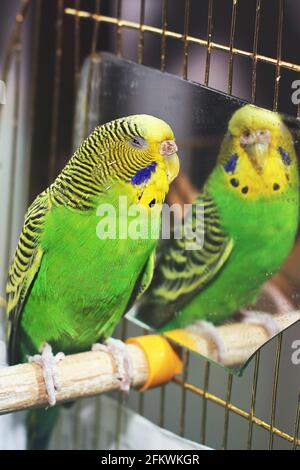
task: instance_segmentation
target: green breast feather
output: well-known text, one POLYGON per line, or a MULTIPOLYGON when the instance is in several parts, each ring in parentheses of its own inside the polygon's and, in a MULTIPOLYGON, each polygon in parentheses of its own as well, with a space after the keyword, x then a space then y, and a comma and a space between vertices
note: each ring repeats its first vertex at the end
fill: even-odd
MULTIPOLYGON (((11 319, 12 328, 17 324, 17 329, 11 336, 11 357, 25 359, 26 354, 32 354, 38 350, 43 342, 48 341, 55 350, 62 350, 68 353, 88 349, 92 343, 109 337, 126 309, 128 303, 134 292, 138 295, 150 282, 153 265, 153 252, 157 241, 149 239, 99 239, 96 232, 100 219, 95 210, 80 212, 61 206, 51 208, 47 213, 41 213, 42 232, 36 237, 37 245, 32 260, 35 278, 22 309, 15 309, 11 319), (17 344, 12 342, 13 337, 17 339, 17 344), (137 281, 141 287, 136 286, 137 281)), ((101 197, 101 204, 112 204, 118 210, 116 193, 112 189, 101 197)), ((22 291, 22 299, 26 297, 25 287, 22 291)), ((156 222, 159 226, 160 219, 159 214, 156 222)))

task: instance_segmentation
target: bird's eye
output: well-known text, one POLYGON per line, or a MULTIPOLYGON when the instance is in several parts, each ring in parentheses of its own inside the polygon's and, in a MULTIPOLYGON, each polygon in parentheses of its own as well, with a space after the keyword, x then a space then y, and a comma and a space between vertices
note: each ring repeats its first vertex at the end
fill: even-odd
POLYGON ((136 136, 128 141, 128 144, 134 148, 143 149, 147 147, 147 141, 143 138, 139 136, 136 136))

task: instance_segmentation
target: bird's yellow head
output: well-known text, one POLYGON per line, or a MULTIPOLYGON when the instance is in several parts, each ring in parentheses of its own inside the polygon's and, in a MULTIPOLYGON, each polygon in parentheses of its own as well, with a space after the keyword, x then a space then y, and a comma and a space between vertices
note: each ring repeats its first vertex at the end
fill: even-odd
POLYGON ((94 132, 83 142, 72 158, 69 166, 76 164, 84 170, 83 178, 91 177, 93 187, 99 187, 102 192, 103 187, 107 189, 116 184, 123 184, 126 192, 130 193, 135 202, 151 207, 156 203, 162 203, 169 189, 170 184, 179 173, 179 162, 175 140, 173 132, 168 124, 160 119, 149 115, 131 115, 107 123, 95 128, 94 132))
POLYGON ((179 161, 177 153, 177 147, 172 129, 167 123, 155 117, 148 115, 135 115, 119 120, 120 127, 123 131, 123 139, 120 143, 120 149, 118 153, 124 161, 123 166, 126 163, 125 171, 131 170, 130 178, 121 177, 131 184, 132 193, 137 203, 151 209, 157 204, 162 204, 169 189, 169 185, 175 178, 179 171, 179 161))
POLYGON ((136 135, 127 141, 128 145, 136 152, 142 152, 156 162, 161 163, 166 166, 167 176, 169 184, 173 181, 178 174, 179 170, 179 161, 177 153, 177 147, 172 129, 165 121, 150 115, 134 115, 127 118, 128 122, 128 125, 136 131, 136 135))
POLYGON ((219 161, 222 165, 226 180, 233 191, 240 191, 244 197, 251 198, 263 195, 280 194, 295 180, 297 173, 297 161, 292 137, 282 120, 279 114, 251 105, 245 105, 234 113, 228 125, 228 131, 223 141, 220 154, 219 161))

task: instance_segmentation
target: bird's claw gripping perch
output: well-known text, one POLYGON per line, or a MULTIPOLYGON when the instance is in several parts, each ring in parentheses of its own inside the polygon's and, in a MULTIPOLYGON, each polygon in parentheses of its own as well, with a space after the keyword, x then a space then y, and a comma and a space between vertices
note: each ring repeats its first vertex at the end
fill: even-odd
POLYGON ((130 357, 125 344, 121 341, 113 338, 109 338, 104 344, 99 343, 95 343, 92 347, 92 351, 103 351, 109 353, 113 358, 115 363, 116 369, 117 377, 120 382, 120 390, 126 392, 130 391, 130 386, 132 379, 132 365, 130 357))
POLYGON ((60 361, 65 357, 64 353, 60 352, 55 355, 53 354, 51 346, 47 343, 45 343, 42 349, 41 354, 37 354, 28 358, 29 363, 35 363, 39 365, 42 369, 47 395, 48 402, 51 407, 56 404, 56 392, 59 388, 58 373, 56 365, 60 361))
POLYGON ((243 317, 242 322, 250 324, 258 325, 263 327, 270 338, 276 335, 281 331, 277 324, 274 320, 272 314, 260 311, 255 311, 241 310, 240 312, 243 317))
MULTIPOLYGON (((267 312, 261 311, 242 309, 240 312, 243 317, 242 322, 250 324, 258 325, 263 327, 270 338, 276 335, 281 331, 278 325, 275 321, 272 314, 267 312)), ((282 292, 276 286, 269 282, 263 286, 263 292, 270 298, 276 309, 276 312, 283 314, 293 311, 293 306, 282 292)))
POLYGON ((224 343, 218 330, 213 323, 202 320, 198 320, 190 327, 186 329, 192 332, 196 332, 207 339, 213 342, 215 346, 216 352, 216 358, 215 358, 218 362, 223 363, 223 359, 225 354, 225 348, 224 343))

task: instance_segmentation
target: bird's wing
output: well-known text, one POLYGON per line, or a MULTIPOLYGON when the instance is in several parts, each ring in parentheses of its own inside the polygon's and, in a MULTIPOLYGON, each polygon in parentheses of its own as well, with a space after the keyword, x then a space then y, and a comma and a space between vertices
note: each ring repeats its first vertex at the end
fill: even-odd
POLYGON ((217 208, 212 198, 203 194, 198 197, 193 206, 191 215, 185 223, 185 231, 182 238, 171 239, 168 244, 164 244, 164 250, 159 259, 150 288, 142 299, 136 318, 154 328, 159 328, 166 324, 173 316, 177 312, 197 295, 218 273, 230 255, 233 247, 233 241, 222 229, 217 208), (187 235, 192 232, 196 234, 195 241, 190 240, 187 235))
POLYGON ((46 193, 41 193, 36 199, 30 207, 26 215, 23 227, 14 257, 9 269, 7 285, 6 286, 8 325, 7 329, 9 362, 14 363, 17 350, 17 334, 21 311, 28 291, 39 268, 43 254, 43 251, 40 244, 40 237, 43 230, 45 217, 49 209, 49 205, 48 198, 46 193))
POLYGON ((155 263, 155 254, 156 250, 154 249, 151 253, 135 285, 135 287, 132 293, 126 309, 127 313, 131 308, 137 299, 139 299, 148 288, 150 285, 153 278, 155 263))

